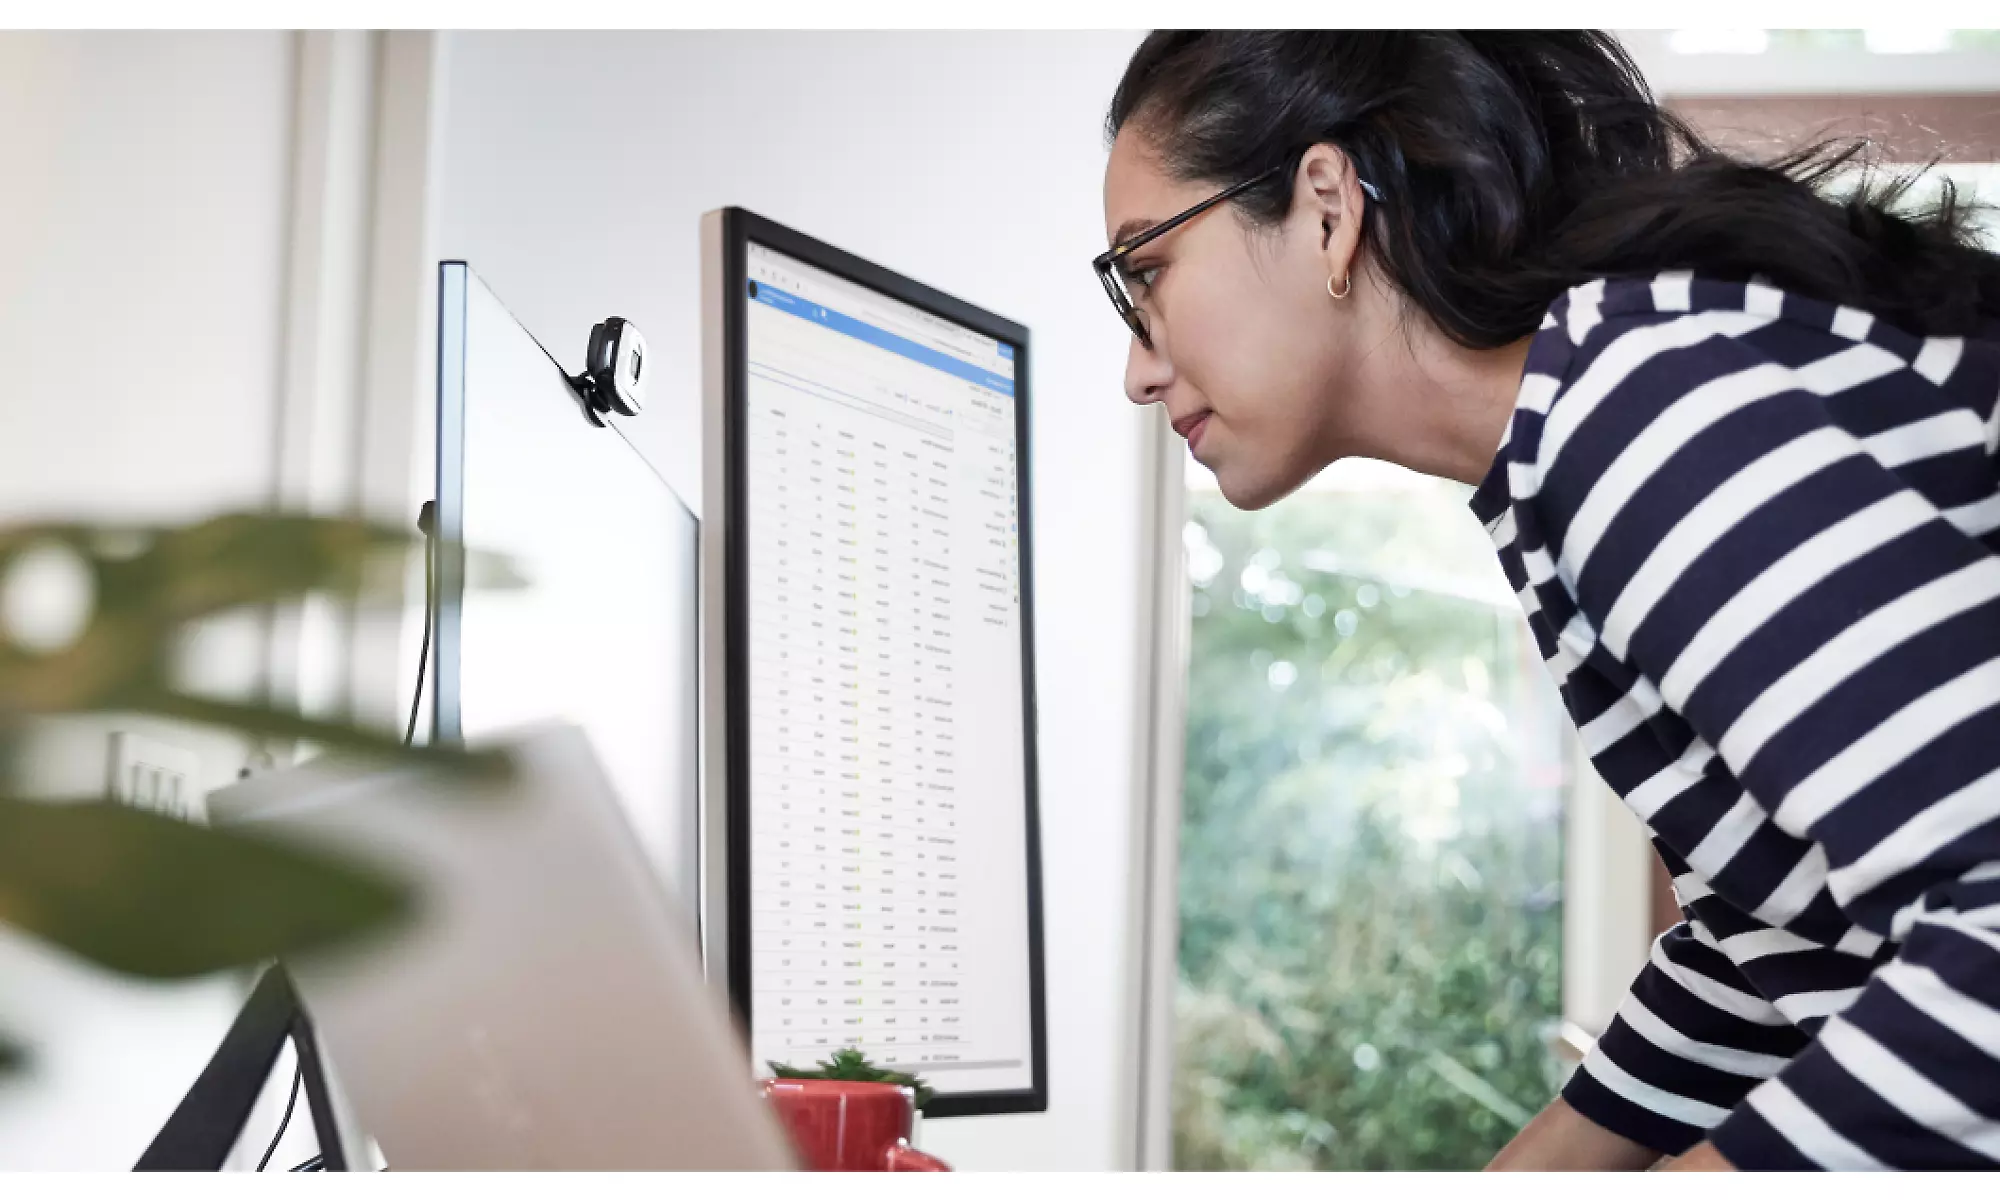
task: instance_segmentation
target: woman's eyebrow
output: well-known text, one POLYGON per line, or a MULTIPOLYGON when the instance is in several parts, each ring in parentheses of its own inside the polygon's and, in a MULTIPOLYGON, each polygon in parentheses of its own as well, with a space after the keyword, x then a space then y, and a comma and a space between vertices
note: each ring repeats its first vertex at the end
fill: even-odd
POLYGON ((1147 218, 1133 218, 1121 224, 1115 232, 1112 241, 1114 247, 1121 245, 1134 236, 1154 226, 1157 222, 1147 218))

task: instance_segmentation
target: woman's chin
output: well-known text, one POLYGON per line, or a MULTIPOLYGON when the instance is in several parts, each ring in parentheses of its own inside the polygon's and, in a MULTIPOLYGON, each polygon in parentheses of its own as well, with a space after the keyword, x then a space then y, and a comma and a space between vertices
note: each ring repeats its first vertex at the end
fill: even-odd
POLYGON ((1293 488, 1279 486, 1268 476, 1224 467, 1214 472, 1220 492, 1233 507, 1243 511, 1256 511, 1267 507, 1288 494, 1293 488))

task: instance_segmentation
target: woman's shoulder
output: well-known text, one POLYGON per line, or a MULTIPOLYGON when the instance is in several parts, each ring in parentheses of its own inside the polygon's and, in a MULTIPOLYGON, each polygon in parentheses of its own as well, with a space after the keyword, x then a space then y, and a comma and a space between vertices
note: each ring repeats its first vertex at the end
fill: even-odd
POLYGON ((1677 495, 1696 492, 1690 470, 1729 476, 1751 464, 1864 454, 1926 486, 1949 483, 1934 500, 1944 509, 1977 501, 2000 518, 1991 465, 2000 437, 2000 345, 1990 341, 1917 336, 1851 308, 1831 305, 1759 282, 1726 282, 1681 272, 1648 277, 1592 280, 1558 297, 1532 344, 1506 442, 1476 506, 1497 515, 1503 500, 1530 500, 1563 513, 1582 506, 1586 497, 1635 496, 1664 471, 1677 495))
POLYGON ((1714 329, 1716 336, 1740 339, 1773 327, 1795 338, 1816 336, 1835 349, 1866 343, 1914 365, 1928 353, 1933 360, 1948 347, 1963 347, 1962 338, 1925 338, 1889 323, 1864 310, 1833 304, 1775 286, 1764 279, 1724 280, 1682 270, 1651 275, 1599 278, 1572 287, 1557 298, 1547 311, 1537 340, 1559 341, 1586 352, 1636 328, 1673 326, 1714 329))
MULTIPOLYGON (((1746 351, 1770 354, 1785 366, 1803 366, 1812 359, 1868 345, 1936 384, 1943 384, 1967 358, 2000 359, 2000 343, 1920 336, 1857 308, 1817 300, 1760 280, 1727 280, 1676 270, 1648 276, 1601 277, 1571 288, 1550 305, 1530 351, 1530 369, 1559 360, 1571 369, 1581 360, 1593 360, 1625 335, 1649 329, 1641 342, 1709 342, 1722 351, 1713 358, 1740 358, 1746 351)), ((1864 349, 1849 358, 1875 358, 1864 349)))
POLYGON ((1567 290, 1551 305, 1530 347, 1519 404, 1542 411, 1575 392, 1600 400, 1615 391, 1640 386, 1684 394, 1709 382, 1759 368, 1782 375, 1794 388, 1823 395, 1857 385, 1930 393, 1930 402, 1976 409, 1984 419, 2000 394, 2000 342, 1954 337, 1921 337, 1853 307, 1832 304, 1759 281, 1728 281, 1677 270, 1650 276, 1595 279, 1567 290))
POLYGON ((1473 509, 1492 525, 1511 501, 1574 507, 1615 466, 1619 492, 1635 489, 1689 448, 1701 462, 1730 463, 1775 430, 1830 429, 1821 443, 1851 445, 1925 478, 1938 474, 1935 452, 1948 450, 1960 464, 1949 507, 1993 494, 1992 460, 2000 450, 2000 341, 1917 336, 1857 309, 1833 305, 1756 281, 1734 282, 1673 271, 1652 276, 1597 279, 1569 289, 1552 304, 1532 341, 1511 419, 1491 472, 1474 494, 1473 509))

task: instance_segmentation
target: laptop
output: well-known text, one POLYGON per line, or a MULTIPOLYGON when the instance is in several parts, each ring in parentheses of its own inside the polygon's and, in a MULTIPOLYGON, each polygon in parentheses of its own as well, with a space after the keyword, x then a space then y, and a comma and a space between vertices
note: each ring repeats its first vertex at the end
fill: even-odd
POLYGON ((418 916, 402 928, 356 947, 286 962, 328 1062, 343 1139, 371 1137, 391 1170, 778 1170, 794 1168, 788 1141, 757 1093, 744 1043, 703 978, 691 929, 639 848, 586 735, 573 725, 546 725, 523 731, 506 743, 518 767, 504 783, 443 780, 434 770, 323 760, 248 780, 210 797, 212 820, 332 849, 397 872, 418 887, 418 916))

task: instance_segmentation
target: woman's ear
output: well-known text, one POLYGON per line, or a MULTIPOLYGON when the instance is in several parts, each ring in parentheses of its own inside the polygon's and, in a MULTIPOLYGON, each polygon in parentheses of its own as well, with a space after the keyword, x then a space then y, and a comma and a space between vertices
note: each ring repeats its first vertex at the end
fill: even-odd
POLYGON ((1360 221, 1349 218, 1360 213, 1363 200, 1358 178, 1346 153, 1330 143, 1322 143, 1309 149, 1302 158, 1298 173, 1294 204, 1318 214, 1322 237, 1322 251, 1330 278, 1347 278, 1359 249, 1360 221))

